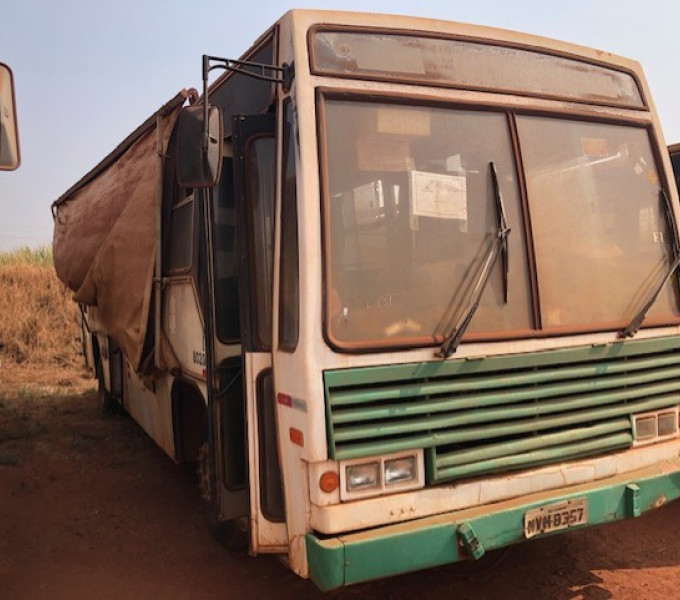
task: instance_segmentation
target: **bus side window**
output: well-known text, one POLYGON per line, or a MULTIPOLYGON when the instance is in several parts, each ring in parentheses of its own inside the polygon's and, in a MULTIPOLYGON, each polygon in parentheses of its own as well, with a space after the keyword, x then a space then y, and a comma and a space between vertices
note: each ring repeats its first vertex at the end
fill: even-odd
POLYGON ((279 345, 282 350, 293 352, 297 346, 299 335, 299 270, 296 183, 294 148, 294 132, 292 103, 288 99, 284 108, 282 174, 281 244, 280 283, 279 345))
POLYGON ((680 151, 677 151, 671 154, 671 160, 677 187, 680 189, 680 151))
POLYGON ((252 229, 251 242, 251 264, 250 275, 255 294, 254 312, 255 320, 253 333, 262 349, 271 348, 271 333, 273 242, 273 230, 275 194, 276 145, 274 136, 261 135, 253 137, 247 144, 245 155, 246 187, 251 206, 251 225, 252 229))
POLYGON ((193 262, 194 246, 194 234, 195 206, 193 190, 180 190, 187 193, 181 194, 179 200, 171 206, 170 229, 166 258, 165 270, 168 275, 185 273, 190 270, 193 262))
POLYGON ((214 218, 215 226, 214 243, 215 293, 216 301, 215 322, 218 339, 224 343, 237 343, 240 339, 240 320, 238 266, 236 243, 236 215, 234 194, 233 158, 224 158, 221 178, 214 199, 214 218))

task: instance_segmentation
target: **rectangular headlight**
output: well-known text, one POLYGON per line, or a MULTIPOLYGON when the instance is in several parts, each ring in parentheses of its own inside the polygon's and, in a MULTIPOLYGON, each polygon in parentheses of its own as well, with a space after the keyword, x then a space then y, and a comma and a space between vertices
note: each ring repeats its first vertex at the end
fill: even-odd
POLYGON ((347 491, 353 491, 369 489, 380 486, 380 462, 373 462, 371 463, 357 464, 351 465, 346 467, 346 487, 347 491))
POLYGON ((393 494, 424 487, 424 453, 422 449, 405 452, 395 453, 379 456, 345 460, 340 461, 339 473, 340 477, 340 500, 344 502, 365 499, 382 495, 393 494))
POLYGON ((657 436, 657 415, 649 415, 647 416, 635 417, 635 437, 636 441, 643 441, 656 438, 657 436))
POLYGON ((660 413, 658 417, 658 433, 659 437, 667 437, 675 435, 678 430, 678 420, 676 412, 667 412, 663 413, 660 413))
POLYGON ((677 405, 675 407, 644 413, 640 413, 632 415, 632 420, 634 440, 634 445, 637 446, 655 443, 675 438, 679 436, 678 417, 679 413, 677 405))
POLYGON ((399 483, 403 483, 417 479, 417 469, 415 456, 408 457, 400 458, 385 461, 384 466, 384 472, 385 484, 388 485, 399 483))

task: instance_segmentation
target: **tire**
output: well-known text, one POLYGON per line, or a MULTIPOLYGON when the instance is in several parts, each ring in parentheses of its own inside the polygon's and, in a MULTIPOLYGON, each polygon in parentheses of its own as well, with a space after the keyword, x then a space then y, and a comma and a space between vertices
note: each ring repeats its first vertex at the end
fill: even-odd
POLYGON ((217 502, 214 496, 212 486, 212 476, 209 455, 209 444, 205 441, 201 446, 198 453, 196 470, 203 513, 209 530, 215 539, 224 547, 232 551, 243 553, 248 550, 250 535, 249 526, 246 519, 240 519, 225 521, 219 520, 217 516, 218 512, 217 502))
POLYGON ((100 359, 96 364, 96 374, 98 386, 98 390, 97 390, 100 407, 103 414, 110 415, 119 414, 121 411, 121 407, 114 397, 106 388, 102 364, 100 359))

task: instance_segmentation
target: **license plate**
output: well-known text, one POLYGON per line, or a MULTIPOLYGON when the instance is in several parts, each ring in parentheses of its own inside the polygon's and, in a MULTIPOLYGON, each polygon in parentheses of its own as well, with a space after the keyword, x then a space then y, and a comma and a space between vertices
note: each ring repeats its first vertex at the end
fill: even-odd
POLYGON ((552 504, 533 509, 526 512, 524 518, 524 534, 526 539, 556 531, 562 530, 576 526, 586 524, 588 520, 587 498, 579 498, 552 504))

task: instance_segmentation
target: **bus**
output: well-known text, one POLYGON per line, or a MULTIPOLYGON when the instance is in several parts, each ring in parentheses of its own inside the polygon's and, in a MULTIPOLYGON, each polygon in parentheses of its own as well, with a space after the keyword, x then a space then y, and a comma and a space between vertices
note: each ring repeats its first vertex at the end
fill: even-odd
POLYGON ((176 462, 198 464, 199 482, 210 528, 229 545, 247 544, 251 554, 278 553, 299 576, 312 579, 322 590, 464 560, 478 560, 495 550, 546 536, 640 515, 676 499, 680 493, 680 340, 678 194, 658 117, 639 63, 598 50, 499 29, 402 16, 297 10, 288 12, 237 60, 203 56, 204 93, 182 90, 53 204, 55 267, 82 307, 84 334, 104 406, 121 405, 176 462))
POLYGON ((668 149, 670 156, 676 183, 680 189, 680 143, 668 145, 668 149))

